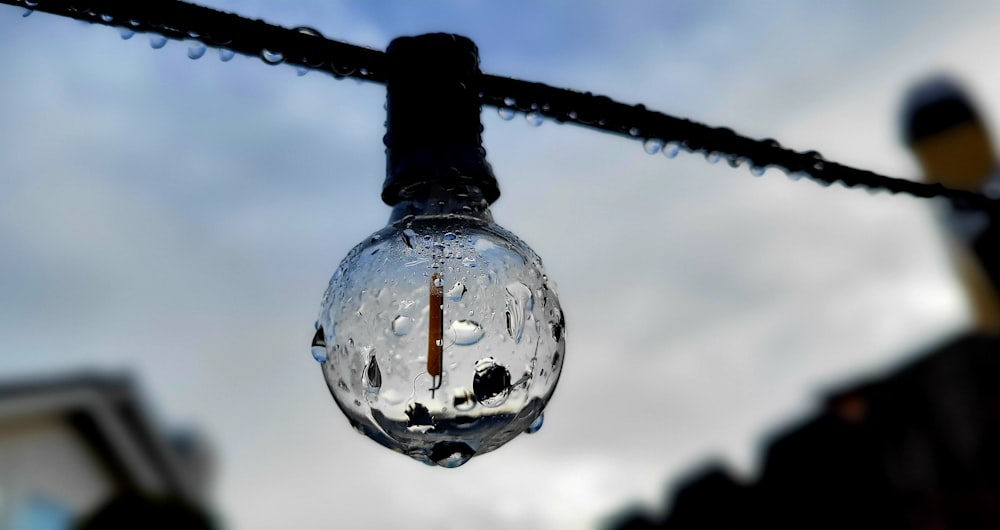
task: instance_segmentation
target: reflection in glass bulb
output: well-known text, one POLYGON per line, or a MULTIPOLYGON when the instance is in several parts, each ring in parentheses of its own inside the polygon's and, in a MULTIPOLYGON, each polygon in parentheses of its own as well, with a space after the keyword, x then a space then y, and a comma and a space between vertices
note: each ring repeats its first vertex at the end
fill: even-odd
POLYGON ((334 274, 324 298, 313 350, 334 399, 356 429, 390 448, 426 463, 455 468, 476 455, 494 450, 524 431, 534 432, 541 425, 540 416, 558 381, 564 352, 564 321, 558 300, 537 255, 517 237, 485 218, 451 215, 408 216, 380 230, 351 251, 334 274), (315 351, 325 346, 325 356, 315 351))

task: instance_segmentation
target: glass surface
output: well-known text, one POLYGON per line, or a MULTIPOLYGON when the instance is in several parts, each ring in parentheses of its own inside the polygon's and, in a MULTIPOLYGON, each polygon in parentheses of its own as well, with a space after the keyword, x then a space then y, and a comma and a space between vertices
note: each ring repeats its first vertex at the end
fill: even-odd
POLYGON ((324 299, 311 354, 319 363, 334 399, 356 429, 389 448, 429 464, 456 467, 475 455, 492 451, 536 424, 559 379, 564 353, 564 320, 556 295, 536 254, 514 235, 488 220, 458 215, 409 216, 380 230, 350 252, 334 274, 324 299))

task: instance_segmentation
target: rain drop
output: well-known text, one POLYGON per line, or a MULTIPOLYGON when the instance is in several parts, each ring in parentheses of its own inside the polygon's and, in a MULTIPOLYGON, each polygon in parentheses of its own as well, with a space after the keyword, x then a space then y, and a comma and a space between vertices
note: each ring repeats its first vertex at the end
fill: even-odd
POLYGON ((504 105, 511 107, 515 106, 516 102, 515 98, 509 97, 505 97, 503 100, 504 105))
POLYGON ((467 462, 475 455, 475 451, 467 444, 463 442, 449 441, 443 441, 435 444, 432 449, 429 456, 432 461, 439 466, 447 468, 455 468, 460 466, 467 462))
POLYGON ((681 147, 677 142, 669 142, 664 146, 663 151, 664 156, 671 159, 676 157, 680 153, 681 147))
POLYGON ((270 65, 276 65, 281 64, 284 60, 284 55, 279 51, 274 51, 266 49, 262 49, 260 56, 262 60, 266 63, 270 65))
POLYGON ((718 163, 721 159, 721 155, 717 152, 709 152, 705 154, 706 161, 710 164, 714 164, 718 163))
POLYGON ((195 60, 199 59, 205 55, 207 48, 204 44, 197 43, 192 45, 188 48, 187 53, 188 58, 195 60))
POLYGON ((452 232, 448 232, 443 235, 443 240, 449 241, 454 240, 455 240, 457 236, 453 233, 452 232))
POLYGON ((544 122, 543 117, 540 113, 536 112, 530 112, 525 115, 525 119, 529 125, 536 127, 540 126, 544 122))
POLYGON ((413 324, 412 318, 398 314, 392 322, 391 326, 393 333, 397 336, 405 336, 412 330, 413 324))
POLYGON ((484 335, 484 330, 480 324, 470 320, 457 320, 452 322, 450 326, 444 333, 446 338, 453 343, 457 345, 471 345, 477 343, 484 335))
POLYGON ((467 292, 467 288, 465 286, 462 282, 457 282, 452 288, 444 294, 452 301, 456 302, 461 301, 463 295, 467 292))
POLYGON ((637 127, 633 127, 629 129, 629 135, 634 137, 639 135, 641 131, 637 127))
POLYGON ((305 67, 301 66, 297 66, 295 70, 298 77, 301 77, 306 75, 309 73, 309 69, 305 67))
POLYGON ((37 7, 38 5, 38 1, 36 0, 27 0, 24 2, 27 7, 32 8, 37 7))
POLYGON ((27 17, 31 16, 34 12, 35 11, 31 9, 27 9, 23 12, 22 17, 27 17))
POLYGON ((135 35, 135 31, 128 28, 119 28, 119 35, 122 40, 129 40, 135 35))
POLYGON ((234 58, 235 54, 233 50, 223 48, 219 48, 219 59, 223 62, 227 62, 234 58))
POLYGON ((154 35, 150 37, 150 44, 151 48, 155 49, 159 49, 163 48, 166 44, 168 40, 167 38, 161 35, 154 35))
POLYGON ((493 357, 489 357, 477 361, 473 383, 473 393, 478 402, 485 407, 496 407, 505 402, 510 392, 510 375, 508 370, 502 365, 496 363, 493 357))
POLYGON ((750 172, 753 176, 758 177, 764 175, 766 171, 766 167, 762 166, 750 165, 750 172))
POLYGON ((324 331, 322 327, 318 327, 312 340, 311 349, 312 358, 322 364, 328 360, 325 336, 324 331))
POLYGON ((101 20, 106 23, 110 23, 113 21, 113 17, 111 15, 107 14, 103 14, 99 16, 101 20))
POLYGON ((661 139, 655 138, 650 138, 645 140, 643 144, 643 148, 646 153, 651 155, 659 153, 663 147, 664 143, 661 139))
POLYGON ((502 107, 498 109, 498 114, 500 118, 506 121, 512 120, 516 114, 514 110, 506 107, 502 107))
POLYGON ((382 378, 380 369, 376 359, 374 351, 372 351, 363 373, 363 385, 366 393, 377 393, 380 391, 382 384, 382 378))
POLYGON ((534 434, 540 430, 544 422, 544 413, 540 413, 537 418, 533 421, 525 431, 525 433, 530 434, 534 434))
POLYGON ((520 342, 523 334, 524 325, 527 312, 531 310, 533 303, 533 296, 529 288, 521 282, 514 282, 505 286, 505 292, 506 300, 505 304, 506 324, 507 332, 516 343, 520 342))

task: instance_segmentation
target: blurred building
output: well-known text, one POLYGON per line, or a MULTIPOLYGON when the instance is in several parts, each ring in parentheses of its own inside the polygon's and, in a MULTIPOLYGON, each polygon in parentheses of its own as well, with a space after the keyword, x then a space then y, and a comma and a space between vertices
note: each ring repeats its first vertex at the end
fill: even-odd
POLYGON ((0 529, 31 530, 72 528, 84 521, 118 506, 121 499, 163 499, 196 512, 207 513, 209 481, 212 461, 204 443, 192 434, 167 435, 157 428, 142 406, 140 398, 130 379, 122 376, 87 374, 44 379, 0 382, 0 529))

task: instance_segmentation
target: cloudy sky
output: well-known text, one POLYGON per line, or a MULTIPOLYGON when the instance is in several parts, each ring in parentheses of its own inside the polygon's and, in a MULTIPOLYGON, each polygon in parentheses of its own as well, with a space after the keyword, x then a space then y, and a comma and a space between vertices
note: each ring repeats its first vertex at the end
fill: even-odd
MULTIPOLYGON (((660 503, 668 481, 712 458, 752 477, 761 438, 809 412, 824 389, 904 362, 917 348, 965 328, 969 318, 933 218, 933 203, 792 181, 773 170, 760 178, 686 154, 673 160, 644 154, 639 142, 548 121, 538 128, 484 110, 486 147, 503 191, 494 217, 534 247, 556 281, 567 318, 568 358, 543 429, 455 470, 429 468, 386 450, 351 430, 331 399, 307 348, 321 295, 338 262, 356 242, 384 225, 389 210, 377 199, 384 174, 382 88, 243 58, 224 63, 211 51, 198 61, 188 59, 184 42, 153 51, 145 34, 124 41, 112 30, 2 6, 0 14, 0 372, 6 378, 94 368, 133 372, 163 425, 197 425, 218 451, 217 501, 224 520, 237 529, 352 527, 479 528, 589 528, 630 502, 660 503)), ((462 33, 479 43, 484 71, 593 92, 824 154, 833 160, 898 176, 917 177, 917 169, 897 140, 897 113, 906 86, 932 72, 947 71, 965 80, 994 123, 1000 123, 1000 72, 990 51, 1000 49, 1000 6, 974 2, 570 2, 350 2, 207 0, 202 3, 289 26, 310 25, 331 37, 383 49, 394 36, 440 31, 462 33)))

